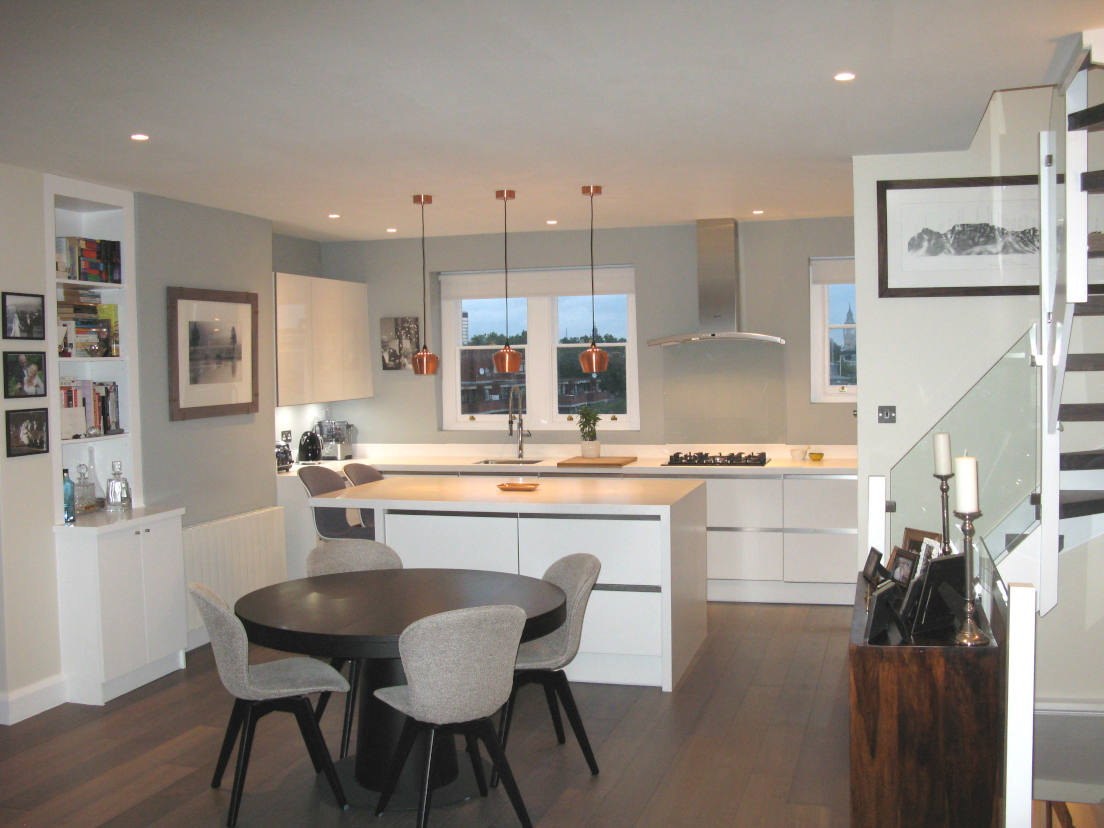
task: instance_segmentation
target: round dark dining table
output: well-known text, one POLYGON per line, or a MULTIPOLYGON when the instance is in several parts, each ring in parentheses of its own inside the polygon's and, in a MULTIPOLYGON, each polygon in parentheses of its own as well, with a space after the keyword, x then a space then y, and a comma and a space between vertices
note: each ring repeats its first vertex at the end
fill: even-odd
MULTIPOLYGON (((238 600, 233 609, 244 625, 251 642, 273 649, 321 657, 364 660, 360 679, 355 768, 356 781, 370 790, 380 791, 404 717, 374 697, 376 688, 407 683, 399 659, 398 639, 401 632, 414 621, 443 611, 494 604, 514 604, 526 611, 522 641, 540 637, 557 629, 567 617, 563 590, 542 580, 510 573, 449 569, 388 569, 334 574, 282 582, 249 593, 238 600)), ((447 740, 439 740, 440 748, 435 750, 433 788, 443 787, 458 777, 455 747, 447 740)), ((405 766, 400 788, 418 788, 424 755, 412 752, 405 766)))

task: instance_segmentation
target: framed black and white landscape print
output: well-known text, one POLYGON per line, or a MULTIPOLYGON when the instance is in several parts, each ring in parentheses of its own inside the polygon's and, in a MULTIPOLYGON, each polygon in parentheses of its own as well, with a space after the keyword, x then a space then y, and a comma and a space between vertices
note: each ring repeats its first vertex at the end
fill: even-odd
POLYGON ((258 356, 258 294, 193 288, 169 287, 167 292, 170 421, 258 412, 259 407, 258 356))
POLYGON ((877 188, 879 278, 879 297, 954 296, 1028 294, 1038 293, 1041 232, 1040 228, 1037 175, 1016 176, 878 181, 877 188))

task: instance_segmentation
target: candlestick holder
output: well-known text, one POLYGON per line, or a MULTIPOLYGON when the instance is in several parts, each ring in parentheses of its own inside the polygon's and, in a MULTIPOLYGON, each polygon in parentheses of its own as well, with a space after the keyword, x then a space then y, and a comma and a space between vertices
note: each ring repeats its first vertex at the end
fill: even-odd
POLYGON ((963 534, 966 578, 966 616, 955 638, 956 645, 965 646, 986 646, 990 640, 977 624, 974 591, 973 542, 974 531, 973 521, 983 513, 979 512, 963 512, 955 511, 954 514, 963 521, 961 529, 963 534))
POLYGON ((946 556, 952 554, 952 550, 949 540, 950 525, 949 518, 949 479, 954 476, 953 472, 948 474, 934 474, 933 476, 940 480, 942 535, 941 555, 946 556))

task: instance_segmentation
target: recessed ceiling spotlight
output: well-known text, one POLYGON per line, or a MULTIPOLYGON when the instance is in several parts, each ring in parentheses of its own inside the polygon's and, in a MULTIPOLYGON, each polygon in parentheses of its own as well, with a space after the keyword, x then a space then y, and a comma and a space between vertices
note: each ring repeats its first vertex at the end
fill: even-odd
POLYGON ((546 225, 548 225, 553 226, 558 224, 558 220, 554 219, 550 219, 546 220, 546 225))
POLYGON ((841 82, 846 82, 853 81, 857 76, 852 72, 847 71, 843 71, 838 73, 834 75, 834 80, 841 82))
POLYGON ((392 234, 397 233, 397 228, 391 227, 386 228, 386 233, 392 234))
POLYGON ((760 215, 764 214, 764 210, 760 209, 754 209, 756 210, 752 210, 752 214, 755 215, 760 215))
POLYGON ((328 218, 333 219, 337 219, 341 218, 341 213, 332 212, 328 214, 328 218))
POLYGON ((149 135, 142 133, 134 133, 130 135, 130 140, 137 142, 144 142, 149 140, 149 135))

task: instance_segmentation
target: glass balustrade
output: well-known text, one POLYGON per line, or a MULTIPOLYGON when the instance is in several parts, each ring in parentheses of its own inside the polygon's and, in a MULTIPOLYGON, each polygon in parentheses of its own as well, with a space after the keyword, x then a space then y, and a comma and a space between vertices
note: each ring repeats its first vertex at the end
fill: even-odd
MULTIPOLYGON (((982 514, 975 522, 975 546, 999 562, 1036 523, 1036 512, 1030 497, 1038 488, 1038 371, 1031 363, 1031 329, 1006 352, 973 387, 893 466, 887 484, 887 498, 896 503, 896 510, 887 516, 889 554, 893 546, 901 544, 906 528, 941 533, 941 510, 939 480, 934 477, 933 434, 947 431, 954 456, 970 455, 978 459, 979 506, 982 514)), ((958 552, 962 549, 961 521, 954 517, 955 477, 950 478, 950 541, 958 552)))

